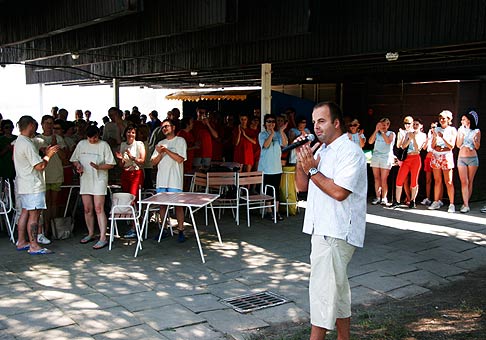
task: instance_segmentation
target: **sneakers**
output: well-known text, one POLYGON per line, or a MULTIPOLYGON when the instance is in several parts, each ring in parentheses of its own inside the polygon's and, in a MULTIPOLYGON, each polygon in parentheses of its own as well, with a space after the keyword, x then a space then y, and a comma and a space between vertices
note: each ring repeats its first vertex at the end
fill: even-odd
POLYGON ((386 197, 382 199, 381 200, 380 204, 383 205, 388 205, 388 201, 386 197))
POLYGON ((422 206, 423 205, 430 206, 432 202, 431 202, 429 198, 425 198, 425 199, 421 201, 422 206))
POLYGON ((394 201, 390 206, 391 209, 395 209, 399 207, 400 206, 400 202, 394 201))
POLYGON ((410 209, 415 209, 416 207, 416 205, 415 200, 411 200, 408 206, 409 206, 410 209))
POLYGON ((440 200, 438 201, 437 201, 439 205, 439 209, 440 208, 444 206, 444 203, 440 200))
POLYGON ((184 234, 183 231, 179 231, 177 242, 180 243, 186 242, 185 241, 186 239, 184 234))
POLYGON ((482 213, 486 213, 486 206, 485 206, 481 208, 480 211, 482 213))
POLYGON ((130 229, 124 236, 124 238, 136 238, 137 236, 136 232, 134 231, 136 230, 130 229))
POLYGON ((463 205, 462 206, 460 210, 461 213, 468 213, 470 210, 471 209, 467 206, 463 205))
POLYGON ((381 199, 377 197, 378 198, 373 199, 371 203, 373 205, 378 205, 376 204, 380 203, 381 199))
POLYGON ((50 240, 42 234, 38 234, 37 239, 37 243, 44 245, 47 245, 51 244, 51 240, 50 240))
POLYGON ((432 202, 430 206, 427 208, 430 210, 435 210, 440 209, 442 205, 439 202, 441 201, 436 201, 432 202))
POLYGON ((455 213, 455 208, 454 204, 450 204, 448 208, 448 211, 446 212, 451 213, 455 213))

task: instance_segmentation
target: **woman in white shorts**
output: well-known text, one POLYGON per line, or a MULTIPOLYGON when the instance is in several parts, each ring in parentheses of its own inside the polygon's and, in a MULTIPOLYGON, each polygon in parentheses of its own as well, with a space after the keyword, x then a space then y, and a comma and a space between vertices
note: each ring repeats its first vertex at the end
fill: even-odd
POLYGON ((116 162, 109 144, 99 139, 99 130, 95 125, 90 125, 87 129, 87 139, 80 141, 76 147, 70 159, 80 177, 80 193, 84 207, 84 211, 85 219, 88 230, 88 235, 82 238, 80 243, 85 244, 94 240, 94 218, 93 209, 96 214, 97 220, 100 230, 100 237, 93 247, 93 249, 100 249, 106 246, 108 243, 106 239, 107 223, 107 218, 104 209, 105 197, 107 192, 108 178, 108 170, 115 166, 116 162))
POLYGON ((462 115, 461 120, 461 126, 458 130, 456 144, 459 149, 459 152, 457 162, 457 166, 461 183, 461 189, 463 201, 463 204, 460 210, 461 213, 466 213, 470 211, 469 200, 472 194, 474 178, 479 166, 479 161, 477 151, 480 146, 481 135, 480 131, 477 127, 478 120, 478 116, 475 110, 462 115))
POLYGON ((374 184, 376 197, 372 201, 373 206, 379 203, 385 205, 388 203, 387 196, 388 190, 388 186, 387 182, 389 173, 394 161, 393 148, 396 136, 394 132, 388 130, 390 126, 390 120, 387 118, 381 118, 377 124, 375 130, 369 139, 369 143, 374 145, 373 153, 370 164, 372 168, 374 179, 374 184))

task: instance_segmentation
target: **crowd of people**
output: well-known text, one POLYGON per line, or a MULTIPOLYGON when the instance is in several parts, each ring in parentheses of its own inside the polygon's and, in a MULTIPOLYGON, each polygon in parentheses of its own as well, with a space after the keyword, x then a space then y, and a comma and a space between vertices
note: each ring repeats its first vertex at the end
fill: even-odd
MULTIPOLYGON (((21 139, 12 134, 14 123, 8 119, 2 119, 0 125, 0 176, 14 184, 22 204, 29 213, 33 206, 38 213, 20 216, 17 249, 28 249, 32 252, 49 253, 47 249, 40 246, 50 244, 51 223, 59 215, 62 185, 71 185, 78 175, 88 234, 80 240, 83 244, 96 241, 93 248, 97 250, 106 246, 107 219, 104 208, 108 183, 119 183, 123 192, 130 193, 137 197, 139 188, 154 189, 158 192, 189 191, 189 175, 202 168, 207 169, 215 162, 233 162, 241 165, 240 172, 263 171, 265 184, 271 184, 279 191, 283 166, 297 163, 296 149, 282 153, 282 148, 311 133, 312 127, 304 115, 297 115, 292 107, 280 115, 266 114, 262 123, 259 109, 236 116, 199 107, 193 112, 186 112, 182 119, 180 109, 173 108, 162 121, 155 109, 145 116, 135 107, 130 111, 122 111, 115 107, 110 108, 102 124, 92 121, 90 111, 76 110, 74 120, 69 122, 67 110, 53 107, 50 115, 43 116, 40 123, 42 131, 38 131, 38 124, 32 117, 24 116, 17 123, 21 139), (28 195, 43 193, 45 199, 35 201, 28 195), (22 155, 14 146, 19 140, 24 147, 22 155), (100 228, 100 238, 95 238, 95 224, 100 228), (23 231, 28 231, 29 239, 20 236, 23 231), (28 182, 29 191, 24 192, 28 182), (36 224, 35 232, 30 226, 36 224), (34 177, 39 182, 31 183, 34 177)), ((416 207, 420 170, 425 171, 426 197, 420 202, 430 209, 440 209, 444 204, 442 200, 444 183, 449 201, 448 212, 455 212, 453 172, 456 167, 461 181, 462 205, 459 212, 466 213, 470 211, 469 201, 472 195, 474 178, 479 165, 477 153, 481 140, 477 112, 471 111, 461 115, 461 126, 457 129, 452 126, 452 112, 441 111, 437 123, 432 123, 426 135, 420 118, 408 116, 403 119, 403 127, 396 132, 389 130, 391 122, 388 118, 380 118, 368 140, 357 119, 345 117, 346 137, 361 148, 367 143, 374 147, 370 163, 374 180, 374 197, 370 203, 393 208, 401 206, 416 207), (390 170, 397 165, 398 169, 393 197, 389 196, 388 183, 390 170), (455 163, 452 150, 459 147, 458 158, 455 163), (421 150, 427 153, 422 167, 421 150)), ((179 232, 178 241, 185 242, 183 211, 176 211, 179 232)), ((124 237, 137 237, 133 225, 124 237)), ((266 218, 272 218, 272 211, 267 211, 266 218)), ((277 213, 277 220, 284 219, 277 213)))
MULTIPOLYGON (((431 124, 427 134, 423 132, 423 125, 421 119, 416 117, 406 116, 403 121, 403 127, 396 133, 389 130, 390 122, 389 118, 382 118, 376 125, 376 129, 367 141, 373 145, 373 152, 370 164, 373 172, 375 193, 375 198, 370 202, 374 205, 379 204, 392 208, 407 206, 411 208, 416 208, 419 174, 423 167, 426 177, 426 196, 420 203, 429 207, 427 209, 436 210, 442 208, 443 188, 445 184, 449 204, 447 210, 450 214, 455 212, 455 192, 453 180, 453 171, 457 168, 461 184, 462 204, 460 208, 460 213, 466 213, 470 211, 469 201, 472 195, 474 179, 479 166, 479 160, 477 151, 480 147, 481 134, 478 128, 478 114, 474 111, 469 111, 461 115, 460 127, 456 129, 452 124, 453 115, 451 111, 445 110, 438 114, 438 121, 431 124), (388 178, 390 171, 394 165, 398 165, 398 172, 395 182, 395 194, 390 204, 388 200, 388 178), (459 150, 457 160, 455 162, 453 151, 456 146, 459 150), (423 149, 427 153, 422 167, 422 160, 420 154, 423 149), (405 200, 402 201, 402 192, 405 192, 405 200)), ((486 213, 486 206, 480 210, 486 213)))

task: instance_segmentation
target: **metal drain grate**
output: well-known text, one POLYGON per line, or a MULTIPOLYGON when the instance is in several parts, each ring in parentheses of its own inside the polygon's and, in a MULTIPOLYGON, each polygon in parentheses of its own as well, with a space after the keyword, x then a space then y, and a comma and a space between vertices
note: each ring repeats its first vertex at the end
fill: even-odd
POLYGON ((274 293, 269 291, 265 291, 259 293, 243 295, 235 297, 222 300, 223 303, 228 306, 240 313, 246 313, 257 310, 261 309, 275 306, 283 304, 291 301, 274 293))

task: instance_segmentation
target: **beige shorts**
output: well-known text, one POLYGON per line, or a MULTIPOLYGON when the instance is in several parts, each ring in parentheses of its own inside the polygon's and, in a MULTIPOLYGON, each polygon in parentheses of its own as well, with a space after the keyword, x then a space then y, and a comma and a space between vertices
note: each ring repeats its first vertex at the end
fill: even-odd
POLYGON ((312 235, 311 268, 311 272, 309 288, 310 306, 311 324, 315 326, 331 330, 335 329, 336 318, 347 318, 351 316, 351 293, 347 275, 347 266, 356 248, 349 244, 344 240, 316 235, 312 235))

